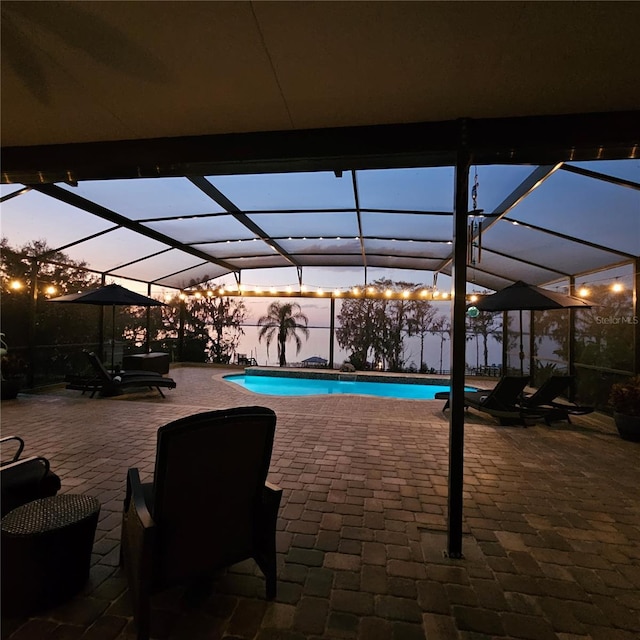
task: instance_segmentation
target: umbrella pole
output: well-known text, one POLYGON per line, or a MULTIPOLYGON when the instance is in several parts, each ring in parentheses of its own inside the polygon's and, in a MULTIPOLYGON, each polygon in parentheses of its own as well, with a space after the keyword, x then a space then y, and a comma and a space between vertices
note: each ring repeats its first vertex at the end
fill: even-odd
POLYGON ((523 326, 522 311, 520 308, 519 313, 519 317, 520 339, 519 348, 520 370, 521 376, 525 375, 524 374, 524 367, 523 365, 524 361, 523 338, 523 326))
POLYGON ((111 371, 115 373, 114 362, 115 340, 115 305, 112 305, 112 333, 111 356, 111 371))

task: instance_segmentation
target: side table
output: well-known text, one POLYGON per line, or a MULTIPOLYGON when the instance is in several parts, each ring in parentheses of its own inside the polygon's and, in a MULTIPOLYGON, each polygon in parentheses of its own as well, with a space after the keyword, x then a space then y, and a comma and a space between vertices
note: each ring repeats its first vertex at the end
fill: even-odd
POLYGON ((64 494, 29 502, 9 512, 1 521, 1 549, 2 569, 1 584, 2 614, 7 617, 26 616, 39 609, 56 605, 73 596, 83 587, 89 576, 92 548, 101 504, 96 498, 86 495, 64 494))

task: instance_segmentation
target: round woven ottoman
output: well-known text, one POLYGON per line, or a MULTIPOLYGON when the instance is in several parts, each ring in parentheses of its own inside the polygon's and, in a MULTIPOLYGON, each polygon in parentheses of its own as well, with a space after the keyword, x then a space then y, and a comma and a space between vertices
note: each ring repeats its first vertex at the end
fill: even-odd
POLYGON ((83 587, 89 576, 92 549, 101 503, 95 498, 84 495, 65 494, 40 499, 21 506, 8 513, 1 521, 2 594, 2 614, 7 617, 26 616, 40 609, 56 605, 73 596, 83 587))

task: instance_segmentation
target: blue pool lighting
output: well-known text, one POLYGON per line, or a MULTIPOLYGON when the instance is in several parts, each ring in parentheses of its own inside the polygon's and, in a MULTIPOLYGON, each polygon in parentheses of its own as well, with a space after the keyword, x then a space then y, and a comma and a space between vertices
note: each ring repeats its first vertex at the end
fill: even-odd
MULTIPOLYGON (((385 398, 432 400, 437 392, 449 392, 449 385, 431 384, 400 383, 387 381, 381 382, 319 378, 288 377, 249 375, 240 374, 236 375, 223 376, 225 380, 239 385, 255 393, 267 395, 292 396, 351 394, 368 395, 385 398)), ((475 388, 467 387, 466 391, 475 391, 475 388)))

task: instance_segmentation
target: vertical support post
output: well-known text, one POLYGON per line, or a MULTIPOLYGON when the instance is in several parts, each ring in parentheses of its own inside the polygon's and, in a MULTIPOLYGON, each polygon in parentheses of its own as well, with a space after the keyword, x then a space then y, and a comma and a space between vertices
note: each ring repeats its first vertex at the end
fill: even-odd
MULTIPOLYGON (((104 326, 105 308, 103 305, 99 305, 98 321, 99 323, 98 330, 99 352, 101 360, 104 362, 106 357, 106 352, 104 346, 104 326)), ((103 272, 101 275, 101 287, 104 287, 106 283, 106 276, 103 272)))
POLYGON ((35 372, 35 368, 36 364, 35 359, 36 321, 38 294, 38 275, 39 267, 37 258, 33 257, 31 260, 31 292, 29 309, 28 351, 28 361, 29 365, 27 373, 27 384, 28 388, 34 388, 35 372))
POLYGON ((179 299, 179 316, 178 339, 178 359, 181 363, 183 361, 184 351, 185 329, 186 315, 186 302, 184 297, 182 293, 179 299))
POLYGON ((504 310, 502 318, 502 338, 503 342, 502 347, 502 368, 501 375, 503 376, 507 374, 508 366, 508 352, 509 344, 508 311, 504 310))
POLYGON ((335 325, 335 300, 332 294, 330 304, 330 326, 329 349, 329 359, 328 368, 333 370, 334 364, 334 347, 335 325))
POLYGON ((535 342, 534 338, 535 316, 535 312, 530 309, 529 314, 529 373, 531 380, 534 380, 536 368, 535 365, 535 342))
POLYGON ((464 456, 464 402, 466 330, 465 321, 466 308, 467 242, 468 187, 471 158, 466 142, 466 121, 461 121, 461 138, 456 159, 453 228, 453 281, 451 363, 450 417, 449 447, 448 544, 447 551, 449 558, 462 558, 463 474, 464 456))
MULTIPOLYGON (((568 364, 568 371, 569 375, 575 375, 576 338, 576 308, 569 308, 568 346, 567 360, 568 364)), ((572 297, 576 295, 575 288, 575 276, 570 276, 569 281, 569 293, 572 297)), ((570 386, 568 394, 569 400, 574 401, 576 390, 575 383, 570 386)))
MULTIPOLYGON (((146 354, 150 353, 150 339, 151 317, 151 307, 146 307, 146 315, 145 338, 145 343, 144 348, 146 354)), ((151 283, 147 283, 147 296, 151 298, 151 283)))
POLYGON ((634 272, 633 289, 633 303, 634 349, 633 369, 634 375, 640 375, 640 258, 636 258, 633 263, 634 272))

